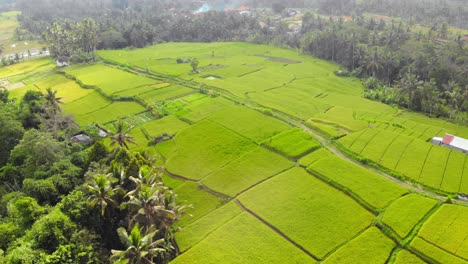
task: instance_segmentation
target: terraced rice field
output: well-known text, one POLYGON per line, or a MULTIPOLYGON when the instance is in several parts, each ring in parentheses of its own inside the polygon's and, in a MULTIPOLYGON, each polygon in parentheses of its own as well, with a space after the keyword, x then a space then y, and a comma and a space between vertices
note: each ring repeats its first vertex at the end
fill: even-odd
POLYGON ((441 198, 400 181, 388 178, 369 168, 337 154, 332 141, 321 139, 297 127, 302 122, 327 138, 336 138, 337 145, 406 177, 438 191, 468 193, 468 173, 466 155, 430 144, 429 138, 446 132, 468 137, 468 128, 441 120, 429 118, 361 98, 363 87, 358 79, 337 77, 333 73, 339 66, 290 51, 267 46, 242 43, 169 43, 141 49, 97 52, 108 63, 74 66, 64 70, 65 75, 40 62, 0 70, 11 82, 24 82, 25 87, 11 92, 18 99, 28 89, 43 90, 50 87, 64 97, 63 112, 72 114, 82 127, 95 123, 107 125, 121 118, 133 127, 130 133, 139 144, 131 146, 133 150, 157 154, 158 165, 163 163, 168 174, 163 177, 165 184, 174 189, 180 202, 194 205, 177 225, 183 230, 176 234, 177 244, 182 254, 171 263, 445 263, 467 263, 467 229, 466 206, 444 204, 441 198), (192 74, 190 65, 175 63, 180 58, 199 58, 201 74, 192 74), (125 71, 121 66, 148 70, 149 74, 125 71), (163 134, 172 135, 172 139, 155 144, 155 139, 163 134), (208 92, 202 95, 196 87, 206 88, 208 92))

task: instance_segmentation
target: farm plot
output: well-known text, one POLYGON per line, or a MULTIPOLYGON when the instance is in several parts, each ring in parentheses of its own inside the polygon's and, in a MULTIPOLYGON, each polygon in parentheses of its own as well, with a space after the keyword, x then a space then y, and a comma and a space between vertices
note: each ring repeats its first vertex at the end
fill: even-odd
POLYGON ((178 197, 178 201, 184 204, 193 206, 187 209, 187 214, 183 216, 179 222, 177 222, 177 225, 182 227, 191 223, 213 211, 222 206, 224 202, 222 199, 211 194, 202 189, 197 183, 188 181, 174 188, 175 193, 177 193, 178 197))
POLYGON ((382 264, 386 263, 393 249, 396 245, 394 241, 387 237, 376 227, 371 227, 339 249, 327 258, 323 263, 328 264, 334 263, 341 264, 370 263, 375 264, 382 263, 382 264))
POLYGON ((402 239, 406 237, 417 223, 437 204, 436 200, 429 198, 416 194, 409 194, 399 199, 394 202, 387 208, 383 214, 382 221, 391 227, 402 239))
POLYGON ((233 197, 255 184, 269 177, 284 171, 292 167, 294 163, 272 152, 260 147, 248 153, 217 171, 209 175, 202 180, 202 183, 214 190, 228 195, 233 197))
POLYGON ((384 151, 394 142, 399 135, 399 134, 389 131, 385 130, 381 130, 377 136, 375 137, 370 141, 368 143, 365 147, 360 154, 365 157, 366 157, 375 162, 379 162, 382 156, 384 151))
POLYGON ((66 104, 72 102, 81 98, 95 91, 91 89, 85 89, 80 86, 74 81, 67 78, 62 75, 54 74, 44 78, 39 81, 34 83, 34 86, 38 87, 44 94, 49 87, 54 91, 57 91, 57 97, 61 97, 61 101, 66 104))
MULTIPOLYGON (((468 167, 468 161, 466 161, 465 162, 465 167, 463 171, 463 175, 460 184, 460 188, 459 192, 462 193, 468 193, 468 170, 467 165, 468 167)), ((468 160, 468 158, 466 159, 468 160)))
POLYGON ((171 262, 173 264, 203 264, 234 263, 257 264, 284 263, 315 263, 315 261, 255 218, 244 212, 214 231, 203 240, 181 255, 171 262))
POLYGON ((177 143, 177 152, 167 161, 166 168, 169 172, 195 180, 199 180, 230 162, 238 157, 251 150, 255 147, 254 143, 210 121, 202 121, 178 133, 175 139, 177 143))
MULTIPOLYGON (((195 123, 202 120, 207 118, 215 113, 223 110, 233 105, 233 103, 222 97, 213 98, 205 97, 198 100, 191 102, 186 106, 184 110, 180 111, 181 112, 180 116, 187 120, 195 123)), ((185 101, 185 97, 181 99, 185 101)))
POLYGON ((383 153, 381 158, 379 162, 380 163, 384 166, 391 169, 395 169, 395 168, 400 160, 401 157, 403 152, 407 149, 409 145, 414 139, 410 137, 406 136, 400 135, 393 141, 383 153))
POLYGON ((319 160, 311 165, 307 169, 313 173, 316 173, 327 179, 340 185, 354 193, 373 207, 377 209, 383 208, 392 201, 400 197, 405 194, 407 190, 394 183, 359 166, 333 155, 319 160))
POLYGON ((138 149, 142 149, 148 146, 148 140, 140 127, 134 127, 129 133, 129 135, 133 137, 133 139, 135 142, 135 144, 130 143, 129 145, 130 149, 134 150, 138 149))
POLYGON ((63 106, 64 113, 69 113, 78 116, 85 115, 89 113, 95 112, 108 106, 113 102, 105 98, 95 91, 81 98, 71 102, 67 103, 63 106))
POLYGON ((428 242, 434 244, 450 253, 468 261, 468 242, 466 230, 468 230, 468 208, 463 206, 453 205, 449 205, 445 204, 435 214, 430 217, 418 234, 419 237, 428 242))
POLYGON ((359 154, 366 148, 367 144, 375 138, 377 137, 381 130, 369 128, 371 129, 367 129, 350 145, 349 149, 354 152, 359 154))
POLYGON ((342 138, 342 137, 346 136, 349 132, 347 129, 338 124, 321 121, 321 120, 310 119, 305 122, 307 126, 319 132, 329 138, 336 139, 342 138))
MULTIPOLYGON (((451 150, 450 149, 437 146, 432 146, 428 154, 419 178, 418 180, 432 187, 439 188, 441 187, 451 150)), ((452 175, 448 176, 451 177, 452 175)))
POLYGON ((449 155, 441 185, 441 189, 451 192, 462 192, 461 185, 465 168, 467 156, 466 154, 456 151, 451 151, 449 155))
POLYGON ((233 106, 216 113, 208 118, 210 120, 241 135, 246 137, 258 143, 263 140, 271 137, 290 128, 287 124, 276 119, 262 114, 254 110, 245 107, 237 106, 233 106))
POLYGON ((170 135, 173 135, 177 133, 183 129, 189 126, 188 124, 182 121, 175 116, 171 115, 160 119, 154 120, 147 122, 143 124, 143 129, 145 129, 150 136, 155 137, 156 137, 162 134, 166 133, 170 135))
POLYGON ((363 230, 368 227, 373 218, 372 214, 361 207, 350 198, 341 192, 332 188, 300 168, 294 168, 286 172, 274 177, 240 195, 240 200, 244 205, 281 231, 320 259, 339 245, 347 241, 363 230))
POLYGON ((426 262, 422 260, 417 256, 406 250, 401 250, 396 257, 394 264, 425 264, 426 262))
POLYGON ((271 90, 264 92, 249 93, 247 97, 252 99, 262 105, 288 114, 299 118, 303 120, 307 120, 315 114, 322 113, 333 106, 320 101, 316 98, 317 94, 304 91, 297 91, 287 88, 280 88, 271 90))
POLYGON ((186 251, 207 237, 211 233, 237 216, 242 213, 241 208, 234 202, 230 202, 199 219, 188 225, 183 228, 182 232, 176 233, 177 243, 181 252, 186 251))
POLYGON ((115 93, 113 94, 117 97, 133 97, 146 93, 170 86, 170 84, 168 83, 157 83, 157 84, 141 86, 142 87, 137 87, 125 90, 115 93))
MULTIPOLYGON (((406 149, 402 154, 398 164, 395 169, 396 170, 413 179, 419 180, 420 176, 428 154, 433 145, 429 143, 416 139, 410 143, 406 149)), ((446 159, 444 161, 440 161, 439 166, 445 167, 446 159)), ((440 178, 439 183, 440 185, 440 178)))
POLYGON ((144 107, 137 103, 133 102, 114 102, 109 105, 96 111, 87 113, 88 114, 80 115, 76 116, 76 120, 79 124, 83 126, 90 125, 94 123, 105 124, 125 117, 130 116, 146 111, 144 107))
POLYGON ((192 93, 196 92, 192 89, 185 87, 177 85, 170 85, 172 86, 163 87, 165 88, 154 89, 148 92, 141 94, 137 97, 149 104, 153 104, 175 98, 192 93))
POLYGON ((50 70, 54 68, 56 66, 47 58, 41 58, 39 59, 35 59, 8 66, 9 67, 1 67, 0 70, 0 78, 9 78, 14 76, 31 72, 36 71, 50 70))
POLYGON ((327 112, 323 114, 315 115, 313 120, 317 120, 339 124, 343 126, 350 131, 358 131, 364 129, 368 127, 368 123, 364 120, 356 119, 356 112, 351 108, 347 108, 339 106, 335 106, 327 111, 327 112))
POLYGON ((432 260, 434 260, 431 262, 438 263, 463 264, 467 264, 467 261, 456 256, 438 247, 433 244, 426 241, 416 236, 410 244, 412 248, 421 253, 432 260))
POLYGON ((299 160, 299 164, 304 167, 308 167, 315 162, 323 158, 332 157, 333 157, 333 154, 331 152, 324 148, 323 148, 309 154, 305 156, 299 160))
POLYGON ((135 91, 135 93, 130 92, 125 95, 132 96, 138 94, 139 88, 157 83, 158 81, 134 74, 115 68, 98 64, 90 66, 72 68, 63 70, 68 74, 76 78, 84 84, 90 86, 98 87, 104 93, 109 96, 115 96, 115 94, 124 91, 135 91))
POLYGON ((294 128, 276 135, 269 139, 262 142, 265 146, 281 153, 292 159, 297 159, 321 147, 320 142, 314 138, 309 134, 299 128, 294 128))

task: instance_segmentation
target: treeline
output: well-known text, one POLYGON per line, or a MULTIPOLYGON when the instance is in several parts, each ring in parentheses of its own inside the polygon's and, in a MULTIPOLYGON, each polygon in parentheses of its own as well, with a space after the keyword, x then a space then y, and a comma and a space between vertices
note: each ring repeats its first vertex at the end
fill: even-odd
MULTIPOLYGON (((99 0, 94 1, 48 0, 19 0, 17 6, 22 12, 19 18, 22 28, 29 32, 39 36, 46 32, 50 32, 51 26, 54 22, 58 22, 59 27, 65 29, 73 27, 73 21, 81 21, 86 18, 90 18, 95 21, 97 37, 96 45, 97 49, 111 49, 129 47, 142 47, 156 43, 172 41, 205 41, 244 40, 255 31, 259 29, 258 21, 250 17, 243 16, 235 12, 225 14, 218 12, 210 12, 206 14, 197 16, 191 15, 196 8, 195 1, 169 0, 154 1, 146 0, 121 1, 99 0)), ((57 40, 66 40, 71 38, 66 36, 58 36, 57 40)), ((73 28, 67 35, 74 35, 73 28)))
POLYGON ((465 114, 459 116, 459 113, 468 111, 468 48, 462 37, 449 35, 447 25, 440 27, 438 31, 429 30, 425 32, 412 30, 411 25, 401 22, 367 19, 360 17, 355 17, 353 21, 327 19, 307 13, 303 19, 303 24, 300 41, 300 46, 304 52, 309 53, 317 57, 333 61, 342 65, 354 75, 365 78, 372 77, 371 81, 366 82, 369 89, 366 93, 366 97, 391 104, 396 104, 413 110, 425 112, 429 114, 451 118, 465 118, 465 114))
POLYGON ((0 195, 0 263, 57 263, 168 263, 177 253, 173 225, 184 213, 186 207, 176 204, 176 195, 162 183, 161 170, 153 165, 153 160, 144 153, 131 152, 126 147, 133 142, 125 123, 115 122, 115 129, 108 134, 111 144, 110 148, 105 145, 96 128, 90 127, 87 132, 94 144, 90 147, 73 141, 69 138, 82 131, 70 117, 62 114, 60 108, 61 101, 54 91, 48 89, 45 94, 35 91, 28 91, 20 102, 10 101, 7 90, 0 90, 0 195))

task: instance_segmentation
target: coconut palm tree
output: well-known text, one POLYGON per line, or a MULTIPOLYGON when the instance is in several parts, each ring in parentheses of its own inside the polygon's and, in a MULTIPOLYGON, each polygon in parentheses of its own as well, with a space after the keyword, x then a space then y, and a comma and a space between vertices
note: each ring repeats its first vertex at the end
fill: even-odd
POLYGON ((109 206, 113 208, 118 208, 118 203, 112 198, 116 192, 116 188, 113 188, 113 181, 111 180, 112 174, 108 174, 106 175, 96 175, 94 178, 94 183, 88 185, 88 189, 90 193, 89 199, 91 206, 95 207, 95 206, 99 207, 102 217, 109 210, 109 206))
POLYGON ((120 227, 117 231, 121 241, 127 249, 123 250, 112 250, 112 255, 110 259, 113 263, 142 264, 155 264, 154 259, 166 251, 163 247, 164 243, 164 239, 153 240, 158 230, 152 228, 145 233, 142 230, 139 225, 135 225, 131 230, 129 235, 124 228, 120 227))
POLYGON ((128 143, 136 144, 136 142, 134 141, 132 136, 127 133, 131 130, 122 120, 118 121, 114 123, 115 132, 110 132, 109 135, 112 141, 111 144, 112 146, 118 144, 120 148, 121 147, 126 147, 124 148, 129 149, 128 143))
POLYGON ((57 91, 53 91, 51 88, 47 88, 46 93, 44 96, 44 97, 46 100, 46 104, 52 109, 57 112, 60 112, 61 110, 60 104, 63 104, 62 99, 62 97, 57 97, 57 91))
POLYGON ((176 196, 172 190, 163 184, 157 174, 153 171, 152 171, 143 176, 141 172, 137 177, 130 177, 130 180, 134 182, 135 186, 135 189, 127 193, 125 197, 130 198, 124 205, 129 209, 133 216, 129 224, 139 223, 143 228, 147 229, 152 226, 154 226, 161 230, 165 238, 167 238, 171 227, 185 212, 186 206, 181 206, 176 204, 176 196))

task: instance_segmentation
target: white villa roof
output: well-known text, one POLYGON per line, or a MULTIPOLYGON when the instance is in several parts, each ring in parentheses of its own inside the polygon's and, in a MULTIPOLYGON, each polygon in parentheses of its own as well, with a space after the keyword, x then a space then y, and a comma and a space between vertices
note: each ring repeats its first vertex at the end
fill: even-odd
POLYGON ((446 134, 442 141, 443 143, 451 146, 456 148, 468 151, 468 140, 463 138, 458 137, 448 134, 446 134))

